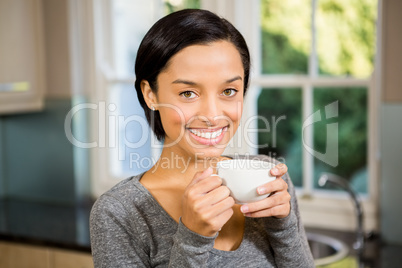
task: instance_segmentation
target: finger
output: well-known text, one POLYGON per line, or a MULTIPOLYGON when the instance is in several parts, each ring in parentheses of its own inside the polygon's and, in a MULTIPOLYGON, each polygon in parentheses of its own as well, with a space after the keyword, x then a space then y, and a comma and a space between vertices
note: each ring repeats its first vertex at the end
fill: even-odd
POLYGON ((283 205, 276 206, 268 209, 262 210, 255 212, 245 213, 244 215, 247 217, 257 218, 264 217, 272 217, 283 218, 289 215, 290 211, 290 206, 285 204, 281 204, 283 205))
POLYGON ((218 176, 210 176, 208 177, 199 179, 199 178, 195 179, 186 189, 184 196, 191 199, 195 201, 196 200, 200 197, 204 196, 211 191, 221 186, 222 184, 222 179, 218 176))
POLYGON ((211 221, 210 222, 210 226, 214 233, 213 235, 220 231, 224 224, 226 224, 229 219, 231 218, 234 213, 233 209, 231 207, 223 211, 219 214, 213 217, 211 221))
POLYGON ((209 206, 214 205, 229 197, 230 195, 230 191, 226 186, 222 186, 222 185, 218 187, 207 193, 204 197, 202 201, 202 204, 206 206, 209 205, 209 206))
POLYGON ((224 210, 213 219, 215 219, 220 223, 220 227, 219 229, 231 218, 234 213, 233 207, 229 205, 227 209, 224 210))
POLYGON ((271 193, 278 191, 286 190, 288 189, 288 185, 282 178, 278 178, 257 188, 257 193, 260 195, 271 193))
POLYGON ((205 220, 209 219, 213 219, 217 217, 223 213, 228 210, 232 210, 233 207, 235 203, 234 199, 232 197, 228 197, 213 205, 204 207, 205 211, 204 210, 202 214, 205 220))
POLYGON ((190 182, 188 186, 191 186, 208 177, 213 173, 213 169, 210 167, 207 168, 207 169, 201 172, 199 172, 195 173, 195 174, 192 181, 190 182))
POLYGON ((213 176, 213 173, 212 175, 208 177, 198 181, 197 183, 192 186, 192 188, 196 191, 203 194, 206 194, 221 186, 222 184, 222 179, 218 176, 213 176))
POLYGON ((241 206, 241 210, 244 214, 249 213, 254 213, 259 211, 268 210, 278 206, 286 205, 290 206, 289 202, 291 198, 290 194, 286 191, 281 191, 276 193, 276 194, 259 201, 251 203, 241 206))
POLYGON ((288 170, 288 167, 284 164, 282 163, 275 166, 275 167, 270 170, 271 175, 273 176, 280 177, 286 174, 288 170))

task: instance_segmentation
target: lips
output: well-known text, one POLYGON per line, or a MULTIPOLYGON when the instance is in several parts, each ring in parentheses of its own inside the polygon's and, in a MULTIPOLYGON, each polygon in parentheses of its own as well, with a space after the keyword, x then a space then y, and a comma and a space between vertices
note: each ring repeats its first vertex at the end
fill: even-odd
POLYGON ((208 131, 200 131, 196 129, 189 129, 190 132, 199 137, 200 137, 204 138, 209 139, 213 138, 212 139, 216 138, 216 137, 221 135, 223 131, 223 128, 220 129, 212 132, 208 131))
POLYGON ((203 129, 187 128, 190 132, 192 137, 198 142, 205 145, 215 145, 219 143, 222 139, 227 129, 227 125, 225 127, 217 129, 203 129))

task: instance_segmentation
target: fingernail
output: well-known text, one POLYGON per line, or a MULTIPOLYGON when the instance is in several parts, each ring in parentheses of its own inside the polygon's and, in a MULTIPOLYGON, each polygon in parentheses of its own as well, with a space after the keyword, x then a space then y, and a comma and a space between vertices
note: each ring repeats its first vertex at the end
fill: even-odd
POLYGON ((281 169, 283 169, 285 166, 286 165, 282 163, 276 166, 279 167, 281 169))
POLYGON ((247 205, 243 205, 243 207, 242 205, 240 209, 242 213, 246 213, 249 212, 249 207, 247 205))
POLYGON ((204 174, 213 173, 213 169, 210 167, 208 167, 204 172, 204 174))
POLYGON ((260 194, 260 195, 265 193, 265 188, 263 187, 258 187, 257 189, 257 193, 260 194))
POLYGON ((279 170, 275 167, 271 169, 271 174, 275 175, 279 173, 279 170))

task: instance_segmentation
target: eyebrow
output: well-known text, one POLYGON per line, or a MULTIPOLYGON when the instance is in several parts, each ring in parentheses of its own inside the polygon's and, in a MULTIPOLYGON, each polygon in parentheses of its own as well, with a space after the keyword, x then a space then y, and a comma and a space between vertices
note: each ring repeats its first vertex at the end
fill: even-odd
MULTIPOLYGON (((184 84, 193 86, 198 84, 197 83, 192 81, 180 79, 178 79, 174 81, 173 80, 172 84, 184 84)), ((242 80, 242 77, 240 76, 236 76, 230 79, 226 80, 226 83, 231 83, 238 80, 242 80)))

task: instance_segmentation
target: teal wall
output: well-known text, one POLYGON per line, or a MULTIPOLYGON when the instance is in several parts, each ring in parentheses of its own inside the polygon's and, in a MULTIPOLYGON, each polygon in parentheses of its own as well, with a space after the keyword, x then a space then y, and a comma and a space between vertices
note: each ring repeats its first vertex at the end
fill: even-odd
POLYGON ((3 126, 3 121, 1 117, 0 119, 0 198, 4 197, 5 195, 5 190, 6 186, 5 181, 5 175, 4 158, 5 153, 3 143, 4 145, 3 138, 3 130, 2 132, 3 126))
POLYGON ((381 188, 380 197, 381 233, 386 243, 402 245, 402 211, 401 207, 402 201, 402 104, 397 104, 383 103, 381 113, 381 120, 380 124, 381 128, 381 175, 380 184, 381 188))
POLYGON ((23 114, 8 115, 0 117, 0 146, 1 150, 0 159, 0 197, 14 198, 30 200, 50 202, 71 203, 76 200, 74 165, 74 148, 66 138, 64 131, 64 120, 66 115, 71 108, 71 99, 63 99, 61 100, 47 100, 44 110, 40 112, 23 114))

